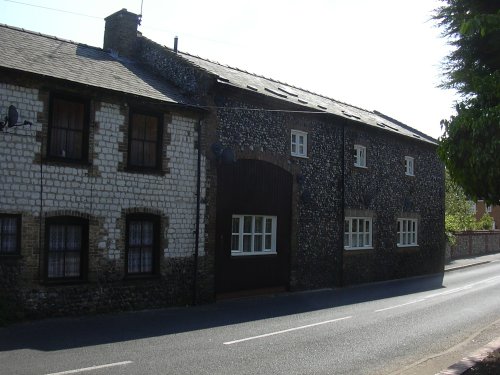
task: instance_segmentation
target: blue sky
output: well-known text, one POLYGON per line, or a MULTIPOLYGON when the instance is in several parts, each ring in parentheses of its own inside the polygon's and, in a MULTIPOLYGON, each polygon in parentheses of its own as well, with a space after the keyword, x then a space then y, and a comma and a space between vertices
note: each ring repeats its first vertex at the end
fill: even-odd
MULTIPOLYGON (((440 66, 443 58, 450 50, 430 18, 433 10, 441 4, 438 0, 228 0, 142 0, 143 19, 139 30, 147 37, 172 48, 175 35, 179 37, 179 49, 183 51, 291 84, 369 110, 377 110, 435 137, 441 135, 440 120, 453 114, 455 96, 452 91, 436 88, 441 81, 440 66)), ((0 0, 0 23, 23 28, 95 46, 102 47, 105 17, 123 8, 136 13, 141 13, 141 0, 65 0, 0 0)))

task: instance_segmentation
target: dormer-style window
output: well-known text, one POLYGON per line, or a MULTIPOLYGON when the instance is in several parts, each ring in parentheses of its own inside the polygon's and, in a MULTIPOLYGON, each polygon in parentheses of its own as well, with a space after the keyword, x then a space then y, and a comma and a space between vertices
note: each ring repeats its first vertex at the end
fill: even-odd
POLYGON ((354 145, 354 166, 359 167, 366 168, 366 147, 365 147, 361 145, 354 145))
POLYGON ((410 176, 414 176, 414 158, 409 156, 405 156, 405 175, 410 176))
POLYGON ((307 157, 307 133, 302 131, 296 130, 291 130, 291 154, 292 156, 301 157, 307 157))
POLYGON ((55 96, 51 98, 50 109, 48 135, 47 156, 52 159, 56 159, 73 162, 84 162, 88 160, 88 139, 89 135, 88 128, 88 102, 76 98, 55 96))

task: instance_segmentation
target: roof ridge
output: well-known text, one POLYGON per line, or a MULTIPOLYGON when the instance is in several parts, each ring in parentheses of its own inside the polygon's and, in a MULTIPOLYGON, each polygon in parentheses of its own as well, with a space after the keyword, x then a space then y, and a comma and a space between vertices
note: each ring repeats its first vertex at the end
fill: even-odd
MULTIPOLYGON (((236 71, 252 75, 252 76, 265 79, 279 84, 285 85, 291 88, 299 90, 328 100, 348 106, 363 111, 373 114, 373 111, 368 110, 345 102, 335 99, 331 97, 308 90, 279 80, 255 73, 254 73, 213 60, 189 53, 188 52, 178 51, 178 53, 203 60, 207 62, 213 63, 226 68, 232 69, 236 71)), ((172 50, 170 47, 164 46, 166 48, 172 50)))
POLYGON ((30 30, 6 24, 0 23, 0 27, 2 27, 13 30, 22 32, 33 35, 42 37, 75 45, 80 46, 88 47, 89 48, 96 49, 103 52, 107 52, 105 50, 99 47, 93 46, 83 43, 77 42, 67 39, 61 38, 56 36, 30 30))

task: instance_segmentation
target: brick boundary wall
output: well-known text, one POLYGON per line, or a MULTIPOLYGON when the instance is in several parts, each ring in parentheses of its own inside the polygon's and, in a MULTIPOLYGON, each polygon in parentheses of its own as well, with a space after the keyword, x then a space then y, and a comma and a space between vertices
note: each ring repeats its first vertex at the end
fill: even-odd
POLYGON ((446 261, 463 258, 495 253, 500 253, 500 231, 471 231, 455 233, 456 241, 455 245, 446 244, 446 261))

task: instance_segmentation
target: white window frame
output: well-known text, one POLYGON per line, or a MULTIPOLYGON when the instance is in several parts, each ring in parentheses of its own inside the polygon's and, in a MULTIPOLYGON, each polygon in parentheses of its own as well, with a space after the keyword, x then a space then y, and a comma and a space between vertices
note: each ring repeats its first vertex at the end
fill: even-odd
POLYGON ((232 215, 231 226, 231 256, 263 255, 277 254, 276 245, 277 221, 277 216, 259 215, 232 215), (251 220, 251 230, 246 233, 244 227, 245 219, 251 220), (255 224, 257 219, 262 219, 262 228, 260 232, 256 231, 256 226, 255 224), (250 239, 250 250, 244 251, 244 239, 246 238, 250 239), (260 250, 256 249, 257 241, 259 238, 262 246, 260 250), (234 229, 235 220, 238 220, 237 229, 237 233, 234 229), (271 227, 270 230, 268 229, 266 223, 270 222, 271 227), (266 239, 270 237, 270 243, 266 243, 266 239))
POLYGON ((492 213, 493 207, 492 205, 486 205, 486 210, 488 213, 492 213))
POLYGON ((414 158, 409 156, 405 156, 405 175, 410 176, 414 176, 414 158))
POLYGON ((356 144, 355 146, 354 144, 354 166, 362 168, 366 168, 366 158, 367 156, 366 151, 366 147, 361 145, 356 144))
POLYGON ((291 155, 297 157, 301 157, 306 158, 308 153, 307 147, 308 133, 301 131, 291 129, 291 155))
POLYGON ((373 227, 373 221, 371 217, 346 217, 344 223, 344 250, 354 250, 373 249, 372 243, 373 227), (362 228, 363 229, 359 230, 361 222, 362 224, 362 228), (368 229, 367 231, 366 223, 368 223, 368 229), (360 243, 362 244, 360 247, 360 243))
POLYGON ((409 218, 399 218, 397 224, 397 247, 407 247, 418 246, 418 220, 409 218))

